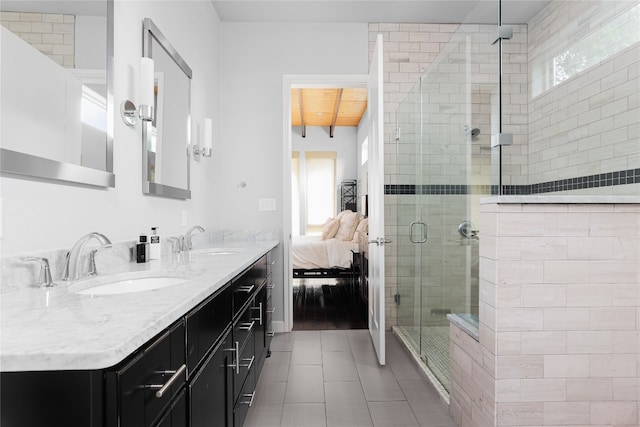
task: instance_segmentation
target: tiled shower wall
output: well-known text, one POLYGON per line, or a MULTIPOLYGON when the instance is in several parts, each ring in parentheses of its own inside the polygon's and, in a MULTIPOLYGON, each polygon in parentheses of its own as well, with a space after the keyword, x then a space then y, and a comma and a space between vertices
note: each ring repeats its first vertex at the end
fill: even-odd
POLYGON ((461 426, 556 426, 560 425, 633 426, 640 425, 640 254, 640 204, 519 204, 482 204, 482 225, 485 231, 480 250, 481 274, 479 343, 455 327, 451 327, 451 413, 461 426))
POLYGON ((1 11, 0 16, 1 25, 21 38, 60 65, 66 68, 73 68, 75 64, 75 15, 70 15, 24 12, 15 12, 1 11))
MULTIPOLYGON (((529 105, 528 171, 530 184, 640 168, 640 47, 636 44, 531 99, 529 105)), ((529 81, 540 76, 541 64, 548 64, 578 41, 618 15, 638 5, 638 1, 552 1, 542 12, 529 22, 529 81)), ((640 194, 640 185, 620 185, 596 188, 597 194, 640 194)))

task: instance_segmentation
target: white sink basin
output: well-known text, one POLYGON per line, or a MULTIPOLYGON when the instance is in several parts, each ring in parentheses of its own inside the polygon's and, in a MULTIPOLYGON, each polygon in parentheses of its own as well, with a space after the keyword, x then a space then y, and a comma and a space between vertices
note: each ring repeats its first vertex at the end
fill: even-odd
POLYGON ((167 276, 161 277, 144 277, 124 279, 101 284, 77 291, 77 293, 85 295, 108 295, 130 293, 154 290, 173 286, 187 282, 189 280, 183 277, 167 276))
POLYGON ((209 248, 207 249, 192 250, 192 254, 197 255, 234 255, 240 253, 241 251, 236 249, 226 248, 209 248))

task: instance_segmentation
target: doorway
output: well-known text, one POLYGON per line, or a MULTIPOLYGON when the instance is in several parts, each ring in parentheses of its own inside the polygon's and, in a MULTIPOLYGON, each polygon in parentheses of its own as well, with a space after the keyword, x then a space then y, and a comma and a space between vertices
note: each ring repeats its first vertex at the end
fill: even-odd
MULTIPOLYGON (((343 298, 345 289, 339 279, 313 279, 303 282, 297 278, 295 283, 292 273, 291 253, 292 247, 292 229, 294 222, 292 206, 294 197, 291 184, 292 168, 293 138, 292 109, 298 107, 292 105, 290 92, 295 89, 314 88, 367 88, 367 75, 284 75, 283 80, 283 133, 284 137, 283 152, 284 167, 283 176, 284 213, 283 218, 283 235, 288 238, 284 238, 284 304, 285 308, 284 319, 284 325, 285 331, 293 331, 295 303, 309 302, 317 308, 327 309, 328 298, 339 304, 333 306, 341 311, 344 304, 343 298), (304 301, 293 296, 308 298, 311 301, 304 301), (304 295, 299 293, 304 289, 304 295)), ((314 313, 305 313, 309 320, 318 314, 318 326, 326 325, 326 317, 339 314, 333 313, 318 311, 314 313)), ((299 228, 299 220, 294 221, 299 228)), ((355 142, 359 146, 358 137, 355 142)), ((297 312, 300 314, 300 305, 297 312)))

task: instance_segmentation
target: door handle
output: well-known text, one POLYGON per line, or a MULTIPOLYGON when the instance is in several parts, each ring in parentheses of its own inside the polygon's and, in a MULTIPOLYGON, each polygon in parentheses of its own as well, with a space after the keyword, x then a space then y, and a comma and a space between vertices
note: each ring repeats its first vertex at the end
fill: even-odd
POLYGON ((235 341, 234 347, 229 349, 226 349, 226 351, 230 351, 235 353, 235 357, 231 357, 233 358, 231 359, 235 361, 231 364, 226 367, 231 368, 236 371, 236 375, 240 373, 239 352, 239 341, 235 341))
POLYGON ((238 291, 241 292, 251 293, 255 287, 255 284, 251 284, 253 285, 246 285, 238 287, 238 291))
POLYGON ((263 302, 259 303, 259 307, 251 307, 251 309, 255 310, 259 310, 259 316, 256 320, 256 318, 252 318, 253 321, 259 321, 259 325, 262 325, 263 323, 263 302))
POLYGON ((255 391, 252 393, 247 393, 242 395, 243 398, 247 398, 251 400, 245 401, 239 401, 240 404, 245 404, 249 406, 250 407, 252 406, 256 392, 255 391))
POLYGON ((146 387, 153 389, 157 389, 154 395, 158 398, 162 398, 163 396, 175 381, 179 379, 182 374, 186 369, 186 364, 182 364, 178 370, 174 371, 164 371, 160 373, 167 374, 172 374, 168 381, 163 385, 150 385, 146 387))
POLYGON ((379 237, 377 238, 369 241, 370 245, 371 243, 375 243, 378 246, 383 246, 388 243, 392 243, 392 240, 387 239, 384 237, 379 237))
POLYGON ((255 324, 255 319, 254 321, 241 323, 239 324, 237 329, 241 331, 250 331, 254 328, 255 324))
POLYGON ((410 226, 409 237, 411 242, 414 243, 425 243, 427 240, 427 225, 424 223, 419 221, 415 221, 410 224, 410 226), (422 226, 424 231, 422 237, 418 240, 414 239, 414 228, 417 224, 422 226))

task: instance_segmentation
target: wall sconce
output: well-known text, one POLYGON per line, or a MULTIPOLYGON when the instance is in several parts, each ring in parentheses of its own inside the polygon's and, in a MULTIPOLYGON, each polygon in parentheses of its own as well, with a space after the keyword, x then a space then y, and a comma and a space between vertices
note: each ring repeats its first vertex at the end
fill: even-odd
POLYGON ((139 83, 139 88, 140 92, 139 101, 140 106, 138 109, 132 101, 128 100, 122 101, 120 109, 122 119, 127 126, 134 126, 139 118, 144 121, 153 121, 153 110, 155 103, 155 86, 154 63, 151 58, 142 57, 140 62, 139 83))
POLYGON ((201 156, 208 158, 212 156, 213 136, 213 126, 212 119, 208 118, 204 118, 203 144, 202 149, 198 143, 193 147, 193 151, 194 159, 199 162, 201 156))

